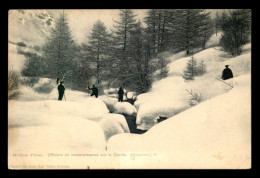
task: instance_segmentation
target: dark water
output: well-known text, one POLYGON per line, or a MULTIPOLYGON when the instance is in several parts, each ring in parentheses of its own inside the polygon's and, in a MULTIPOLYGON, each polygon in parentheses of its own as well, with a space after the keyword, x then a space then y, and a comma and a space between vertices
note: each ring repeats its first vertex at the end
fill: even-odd
MULTIPOLYGON (((146 132, 148 130, 141 130, 137 129, 136 120, 136 116, 132 116, 124 114, 121 115, 125 115, 124 116, 127 122, 130 132, 131 133, 142 134, 146 132)), ((167 119, 167 117, 161 116, 159 116, 158 123, 163 121, 167 119)), ((136 100, 128 99, 125 101, 122 102, 128 102, 133 105, 135 101, 136 100)))
POLYGON ((121 115, 124 115, 130 130, 130 133, 142 134, 146 132, 148 130, 141 130, 137 129, 136 120, 136 116, 131 116, 123 114, 121 115))

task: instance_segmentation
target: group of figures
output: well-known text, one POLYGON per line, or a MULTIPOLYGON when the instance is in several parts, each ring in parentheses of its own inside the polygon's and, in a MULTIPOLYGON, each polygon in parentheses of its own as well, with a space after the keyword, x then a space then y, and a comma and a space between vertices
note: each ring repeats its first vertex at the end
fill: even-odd
MULTIPOLYGON (((58 79, 57 77, 57 84, 58 82, 60 83, 58 86, 58 94, 59 92, 58 100, 60 100, 60 102, 63 98, 64 96, 65 98, 64 91, 65 93, 65 88, 63 84, 63 81, 62 81, 59 82, 59 77, 58 79)), ((88 85, 88 89, 92 91, 91 96, 96 96, 94 97, 98 98, 98 89, 94 84, 91 89, 88 85)), ((123 99, 124 91, 122 87, 123 86, 121 86, 118 91, 118 100, 119 102, 123 102, 123 99)))
MULTIPOLYGON (((232 78, 233 78, 233 74, 231 68, 230 70, 229 65, 225 65, 226 68, 223 70, 222 75, 222 79, 225 80, 232 78)), ((61 80, 59 85, 58 86, 58 91, 59 93, 58 100, 62 100, 63 96, 65 97, 64 92, 65 92, 65 88, 63 84, 63 80, 61 80)), ((118 96, 118 100, 119 102, 123 102, 123 99, 124 91, 122 87, 122 85, 117 92, 118 96)), ((96 96, 94 97, 98 98, 98 89, 94 84, 91 89, 88 85, 88 89, 92 91, 91 96, 96 96)), ((59 81, 59 78, 57 78, 57 85, 59 81)))

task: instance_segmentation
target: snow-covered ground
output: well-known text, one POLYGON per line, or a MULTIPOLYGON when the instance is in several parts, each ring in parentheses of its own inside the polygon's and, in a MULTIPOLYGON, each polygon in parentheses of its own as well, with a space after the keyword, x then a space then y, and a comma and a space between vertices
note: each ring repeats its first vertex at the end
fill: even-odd
MULTIPOLYGON (((43 78, 32 87, 22 86, 20 90, 21 93, 17 99, 8 101, 8 144, 9 168, 21 161, 34 165, 45 164, 67 164, 74 168, 124 168, 240 168, 250 168, 251 160, 251 44, 243 45, 243 52, 240 56, 232 57, 226 54, 218 45, 219 36, 212 37, 207 44, 209 48, 195 53, 193 57, 199 63, 202 59, 208 71, 202 76, 195 77, 193 81, 185 81, 182 76, 187 62, 192 56, 186 56, 184 51, 167 57, 169 70, 168 77, 154 82, 149 92, 137 96, 134 106, 126 102, 119 103, 117 99, 118 88, 108 89, 99 98, 90 97, 88 93, 66 89, 65 93, 66 101, 57 101, 57 86, 54 80, 43 78), (17 157, 12 155, 22 153, 37 153, 45 155, 54 153, 87 154, 99 154, 99 156, 93 156, 53 157, 45 156, 34 158, 17 157), (141 135, 130 133, 125 117, 120 114, 135 115, 138 129, 149 130, 141 135), (234 78, 225 81, 234 87, 232 88, 216 79, 220 77, 226 63, 233 70, 234 78), (39 94, 34 89, 44 83, 49 83, 54 89, 48 94, 39 94), (190 105, 191 96, 187 91, 201 94, 203 100, 195 106, 190 105), (157 122, 158 116, 165 116, 169 118, 161 123, 157 122), (101 157, 101 153, 115 155, 111 157, 101 157)), ((20 70, 25 60, 22 55, 17 54, 16 47, 10 44, 8 61, 13 65, 13 69, 20 70)), ((135 97, 135 93, 130 91, 128 97, 135 97)))
POLYGON ((225 169, 248 169, 251 165, 251 103, 250 86, 248 81, 250 81, 250 75, 245 75, 240 77, 237 81, 243 83, 222 95, 217 96, 189 109, 158 124, 142 135, 135 135, 131 134, 117 135, 113 136, 108 142, 107 147, 109 152, 129 152, 139 154, 149 154, 144 159, 140 156, 135 158, 135 161, 129 162, 128 158, 122 157, 119 158, 122 167, 157 169, 163 168, 202 169, 210 169, 214 168, 225 169))
POLYGON ((229 91, 230 87, 224 83, 215 78, 221 78, 222 72, 227 63, 233 72, 234 78, 227 81, 231 86, 239 85, 237 77, 251 72, 251 55, 250 51, 252 45, 248 44, 243 47, 244 53, 239 56, 231 58, 227 58, 227 54, 225 52, 221 51, 219 47, 212 47, 199 52, 193 55, 198 64, 203 61, 206 66, 207 72, 201 76, 196 76, 194 80, 186 81, 182 76, 186 67, 187 61, 192 57, 182 57, 177 60, 173 57, 169 57, 174 61, 168 64, 169 70, 168 77, 153 83, 150 91, 146 93, 137 96, 137 101, 134 103, 137 109, 137 119, 138 129, 148 130, 156 124, 158 116, 165 115, 163 116, 169 117, 173 116, 181 112, 190 107, 190 102, 191 96, 188 92, 200 94, 203 102, 211 98, 229 91))

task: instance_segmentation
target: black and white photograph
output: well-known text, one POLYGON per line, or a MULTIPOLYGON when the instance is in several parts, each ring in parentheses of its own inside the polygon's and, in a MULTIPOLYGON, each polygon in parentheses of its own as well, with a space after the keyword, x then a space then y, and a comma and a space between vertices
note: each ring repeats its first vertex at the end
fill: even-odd
POLYGON ((251 55, 252 9, 9 9, 8 15, 8 169, 15 170, 84 169, 98 170, 147 169, 252 169, 251 84, 251 55))

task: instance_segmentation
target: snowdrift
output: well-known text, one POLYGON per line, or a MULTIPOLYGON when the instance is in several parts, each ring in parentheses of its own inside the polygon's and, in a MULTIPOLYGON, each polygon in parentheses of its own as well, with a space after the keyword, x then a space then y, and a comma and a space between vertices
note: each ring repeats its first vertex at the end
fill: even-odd
MULTIPOLYGON (((222 95, 215 97, 204 102, 162 122, 156 125, 144 134, 140 135, 127 134, 114 136, 109 139, 107 146, 108 152, 119 152, 146 153, 150 155, 147 159, 140 158, 136 158, 134 162, 125 161, 122 157, 120 161, 121 166, 135 168, 142 167, 149 168, 174 168, 195 169, 200 168, 204 169, 219 168, 235 169, 239 168, 246 169, 250 168, 251 164, 251 107, 250 84, 243 86, 239 86, 222 95)), ((249 79, 250 75, 243 77, 249 79)))
POLYGON ((107 114, 103 116, 101 121, 98 123, 100 124, 102 129, 103 129, 106 140, 108 140, 111 136, 122 133, 130 133, 130 131, 127 123, 124 116, 119 114, 107 114))
POLYGON ((57 150, 57 151, 61 149, 65 151, 73 151, 73 149, 82 149, 91 151, 92 150, 105 150, 105 139, 101 128, 98 123, 81 118, 76 116, 72 116, 60 115, 60 117, 52 113, 42 114, 32 115, 26 114, 27 118, 24 123, 24 125, 16 125, 16 127, 11 127, 8 132, 9 151, 14 152, 28 152, 28 150, 36 153, 40 151, 48 152, 53 150, 57 150), (25 125, 25 122, 30 123, 30 121, 34 119, 40 121, 36 124, 25 125))
POLYGON ((103 96, 99 96, 99 100, 100 98, 106 105, 108 109, 111 113, 114 112, 115 112, 116 108, 115 110, 115 105, 118 101, 118 99, 113 97, 105 96, 107 95, 101 95, 103 96))
POLYGON ((135 116, 137 112, 136 107, 131 104, 127 102, 117 102, 115 105, 115 113, 122 114, 131 115, 135 116))

